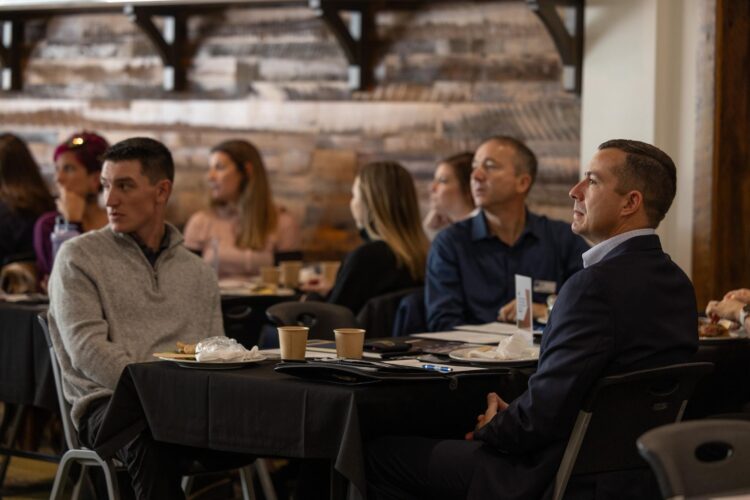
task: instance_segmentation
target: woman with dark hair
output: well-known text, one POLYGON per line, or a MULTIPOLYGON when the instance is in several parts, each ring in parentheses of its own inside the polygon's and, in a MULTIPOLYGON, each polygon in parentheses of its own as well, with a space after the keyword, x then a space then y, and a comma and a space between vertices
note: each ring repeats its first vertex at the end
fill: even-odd
POLYGON ((55 167, 55 182, 59 196, 57 200, 57 211, 51 211, 41 216, 34 227, 34 246, 37 256, 37 270, 43 287, 52 269, 54 258, 51 240, 56 218, 60 216, 80 233, 104 227, 108 222, 106 211, 99 203, 98 195, 101 190, 100 177, 102 166, 102 157, 109 145, 105 139, 96 133, 83 131, 72 135, 56 147, 53 156, 55 167))
POLYGON ((300 228, 295 219, 282 207, 275 205, 264 163, 258 149, 247 140, 228 140, 212 148, 207 177, 211 200, 211 208, 195 213, 189 220, 184 230, 185 246, 201 254, 205 260, 217 267, 219 278, 256 276, 262 266, 273 265, 275 252, 296 251, 300 249, 300 228))
POLYGON ((470 182, 472 167, 473 153, 465 152, 448 157, 438 164, 430 190, 430 210, 422 223, 429 238, 433 239, 437 232, 451 224, 469 217, 475 208, 471 192, 470 182))
POLYGON ((327 283, 323 280, 319 284, 305 287, 309 291, 327 296, 327 301, 349 307, 356 315, 368 300, 376 296, 421 285, 424 281, 426 261, 429 244, 421 225, 415 186, 411 174, 397 162, 374 162, 361 168, 352 186, 351 212, 364 243, 349 254, 344 260, 334 283, 327 283))
POLYGON ((0 135, 0 267, 15 260, 34 260, 33 233, 34 224, 40 214, 54 208, 54 201, 40 173, 38 166, 24 142, 15 135, 5 133, 0 135))

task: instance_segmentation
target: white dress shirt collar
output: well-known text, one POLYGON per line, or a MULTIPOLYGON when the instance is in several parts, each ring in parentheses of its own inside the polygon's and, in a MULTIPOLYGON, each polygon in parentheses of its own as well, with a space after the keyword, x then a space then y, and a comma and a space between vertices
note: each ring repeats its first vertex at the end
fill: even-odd
POLYGON ((649 235, 655 234, 655 229, 651 228, 633 230, 619 234, 597 244, 582 254, 583 262, 583 267, 586 268, 599 262, 609 253, 618 246, 624 242, 634 237, 649 235))

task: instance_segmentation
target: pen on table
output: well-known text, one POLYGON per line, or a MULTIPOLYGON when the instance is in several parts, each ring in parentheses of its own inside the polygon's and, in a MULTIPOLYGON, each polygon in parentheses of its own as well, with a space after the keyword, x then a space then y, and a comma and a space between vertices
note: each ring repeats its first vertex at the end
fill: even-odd
POLYGON ((437 371, 443 373, 448 373, 454 371, 451 367, 435 365, 433 364, 423 364, 422 367, 424 369, 437 371))

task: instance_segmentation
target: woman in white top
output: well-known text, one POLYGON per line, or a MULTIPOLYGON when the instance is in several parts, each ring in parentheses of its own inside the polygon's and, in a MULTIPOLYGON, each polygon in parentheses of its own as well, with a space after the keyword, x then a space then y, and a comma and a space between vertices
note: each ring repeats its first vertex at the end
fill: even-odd
POLYGON ((285 209, 274 204, 266 170, 260 153, 254 145, 245 140, 228 140, 212 148, 207 176, 212 206, 191 216, 185 228, 184 235, 186 248, 202 253, 204 260, 216 267, 220 278, 232 277, 245 278, 258 274, 261 267, 274 264, 274 252, 300 251, 300 225, 285 209))
POLYGON ((422 224, 431 241, 440 230, 455 222, 462 220, 470 216, 474 209, 474 203, 471 193, 470 183, 473 155, 467 151, 447 158, 439 163, 434 175, 434 179, 431 184, 430 199, 430 209, 422 224))

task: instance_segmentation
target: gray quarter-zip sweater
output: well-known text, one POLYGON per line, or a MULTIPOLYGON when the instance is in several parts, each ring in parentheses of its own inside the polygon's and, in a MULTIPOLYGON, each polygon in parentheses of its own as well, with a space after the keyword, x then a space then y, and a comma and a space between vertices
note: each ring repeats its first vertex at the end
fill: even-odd
POLYGON ((182 245, 182 236, 176 228, 168 224, 169 242, 152 267, 136 242, 130 236, 115 232, 108 227, 82 235, 66 242, 57 255, 49 283, 50 305, 48 317, 51 337, 60 362, 65 397, 72 405, 72 418, 77 427, 89 401, 112 394, 123 370, 130 363, 152 361, 154 352, 174 351, 176 340, 193 343, 210 336, 223 335, 219 292, 215 275, 208 265, 182 245))

